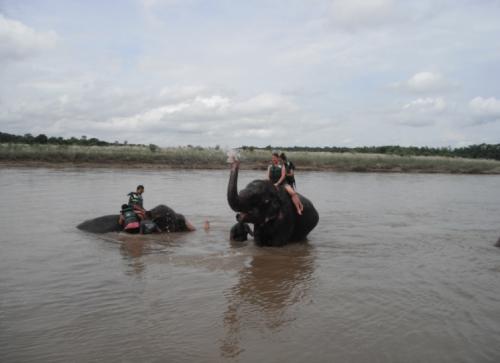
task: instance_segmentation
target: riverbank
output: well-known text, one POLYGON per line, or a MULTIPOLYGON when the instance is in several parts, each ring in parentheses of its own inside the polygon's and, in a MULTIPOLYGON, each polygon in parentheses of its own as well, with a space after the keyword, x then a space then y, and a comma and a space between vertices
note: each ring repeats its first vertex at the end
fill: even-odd
MULTIPOLYGON (((47 167, 64 168, 68 167, 85 168, 148 169, 228 169, 226 151, 216 148, 185 147, 167 148, 155 148, 131 146, 75 146, 8 144, 0 144, 0 167, 47 167)), ((342 153, 324 152, 301 152, 287 152, 287 154, 299 170, 319 171, 382 172, 415 173, 491 174, 500 174, 500 161, 490 160, 424 156, 406 156, 379 154, 342 153)), ((266 150, 240 150, 241 169, 254 170, 265 170, 269 162, 270 152, 266 150)))

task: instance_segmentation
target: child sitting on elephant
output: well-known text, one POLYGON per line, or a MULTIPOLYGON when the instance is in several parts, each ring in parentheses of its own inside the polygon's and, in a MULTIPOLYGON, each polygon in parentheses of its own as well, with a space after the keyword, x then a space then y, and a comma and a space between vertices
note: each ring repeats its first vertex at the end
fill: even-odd
POLYGON ((276 188, 280 185, 282 185, 291 197, 293 203, 297 210, 297 214, 302 215, 303 207, 302 203, 300 199, 295 191, 286 181, 286 170, 284 166, 279 163, 280 159, 278 153, 272 153, 272 164, 268 168, 268 179, 273 183, 276 188))

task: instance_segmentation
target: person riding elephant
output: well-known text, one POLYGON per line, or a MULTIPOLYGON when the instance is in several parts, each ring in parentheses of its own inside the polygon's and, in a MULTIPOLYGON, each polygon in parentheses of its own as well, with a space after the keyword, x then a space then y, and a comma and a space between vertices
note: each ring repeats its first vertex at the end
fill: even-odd
POLYGON ((144 220, 146 211, 144 208, 143 204, 144 204, 142 195, 144 192, 144 186, 142 185, 138 185, 136 189, 136 192, 130 192, 127 196, 129 197, 128 204, 134 211, 140 220, 144 220))
POLYGON ((230 158, 231 166, 230 177, 228 182, 227 197, 229 206, 235 211, 240 213, 241 222, 254 224, 254 240, 258 245, 281 246, 291 242, 304 240, 308 234, 317 224, 319 220, 319 216, 311 201, 297 193, 297 197, 303 206, 302 214, 299 215, 289 195, 283 186, 276 186, 269 180, 254 180, 238 193, 237 186, 238 175, 240 162, 230 158))
POLYGON ((120 213, 118 223, 122 226, 124 231, 130 233, 138 233, 140 228, 139 218, 137 216, 132 207, 126 204, 123 204, 120 213))
POLYGON ((289 160, 284 152, 281 152, 280 155, 279 155, 284 167, 285 167, 285 176, 286 174, 285 180, 287 184, 291 186, 294 190, 296 189, 295 172, 295 166, 292 161, 289 160))
POLYGON ((286 167, 279 163, 281 157, 276 153, 272 153, 272 161, 268 168, 268 178, 276 187, 283 186, 290 196, 292 201, 294 204, 297 211, 297 214, 302 215, 303 206, 300 199, 295 191, 292 186, 287 183, 286 174, 286 167))

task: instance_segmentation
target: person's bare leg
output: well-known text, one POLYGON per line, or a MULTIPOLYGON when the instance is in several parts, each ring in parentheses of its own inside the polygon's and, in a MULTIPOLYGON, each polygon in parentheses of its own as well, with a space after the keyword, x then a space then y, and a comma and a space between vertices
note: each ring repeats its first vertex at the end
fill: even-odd
POLYGON ((297 214, 302 215, 303 207, 302 203, 301 203, 300 199, 297 194, 290 185, 285 185, 285 188, 291 197, 292 201, 294 204, 296 208, 297 212, 297 214))

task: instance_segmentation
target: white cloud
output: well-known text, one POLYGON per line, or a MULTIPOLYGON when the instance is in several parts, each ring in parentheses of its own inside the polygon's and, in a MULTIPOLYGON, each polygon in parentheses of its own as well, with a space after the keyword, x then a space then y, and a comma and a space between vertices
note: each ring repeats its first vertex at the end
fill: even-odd
POLYGON ((298 109, 293 103, 285 97, 278 94, 268 93, 262 93, 246 99, 237 99, 216 94, 196 96, 177 103, 169 103, 127 116, 119 117, 113 117, 107 120, 96 120, 87 124, 87 128, 98 132, 115 133, 136 133, 135 137, 141 137, 142 134, 149 135, 155 130, 158 136, 168 134, 169 136, 190 134, 207 135, 212 139, 206 141, 241 138, 243 143, 246 138, 264 139, 279 132, 286 122, 299 117, 298 109))
POLYGON ((469 107, 471 111, 476 122, 481 123, 486 123, 491 122, 500 121, 500 100, 493 97, 487 98, 480 97, 476 97, 469 102, 469 107))
POLYGON ((227 108, 229 106, 229 102, 230 102, 228 98, 219 96, 220 95, 213 95, 215 96, 207 97, 196 97, 195 103, 196 102, 198 102, 204 105, 206 108, 211 109, 219 109, 223 110, 227 108))
POLYGON ((396 3, 392 0, 352 0, 348 1, 344 0, 334 0, 331 4, 330 15, 331 19, 335 25, 350 28, 361 28, 382 25, 397 17, 396 8, 396 3))
POLYGON ((436 111, 438 112, 443 111, 446 107, 445 101, 441 98, 419 98, 408 103, 403 106, 403 109, 418 112, 420 113, 425 112, 432 112, 436 111))
POLYGON ((268 93, 262 93, 249 99, 235 104, 233 110, 240 114, 257 114, 279 112, 283 112, 294 111, 296 107, 289 99, 283 96, 278 94, 268 93))
POLYGON ((445 78, 442 74, 435 72, 425 71, 415 73, 412 77, 405 81, 394 84, 394 88, 401 89, 415 93, 430 93, 442 91, 451 88, 451 83, 445 79, 445 78))
POLYGON ((444 117, 444 113, 447 108, 446 102, 442 98, 438 97, 439 98, 419 98, 403 105, 401 109, 393 114, 392 117, 397 124, 415 127, 419 127, 435 125, 438 121, 444 117))
POLYGON ((18 21, 9 19, 0 14, 0 60, 19 60, 36 54, 39 52, 55 47, 58 37, 56 33, 52 31, 44 32, 39 32, 29 27, 18 21))

